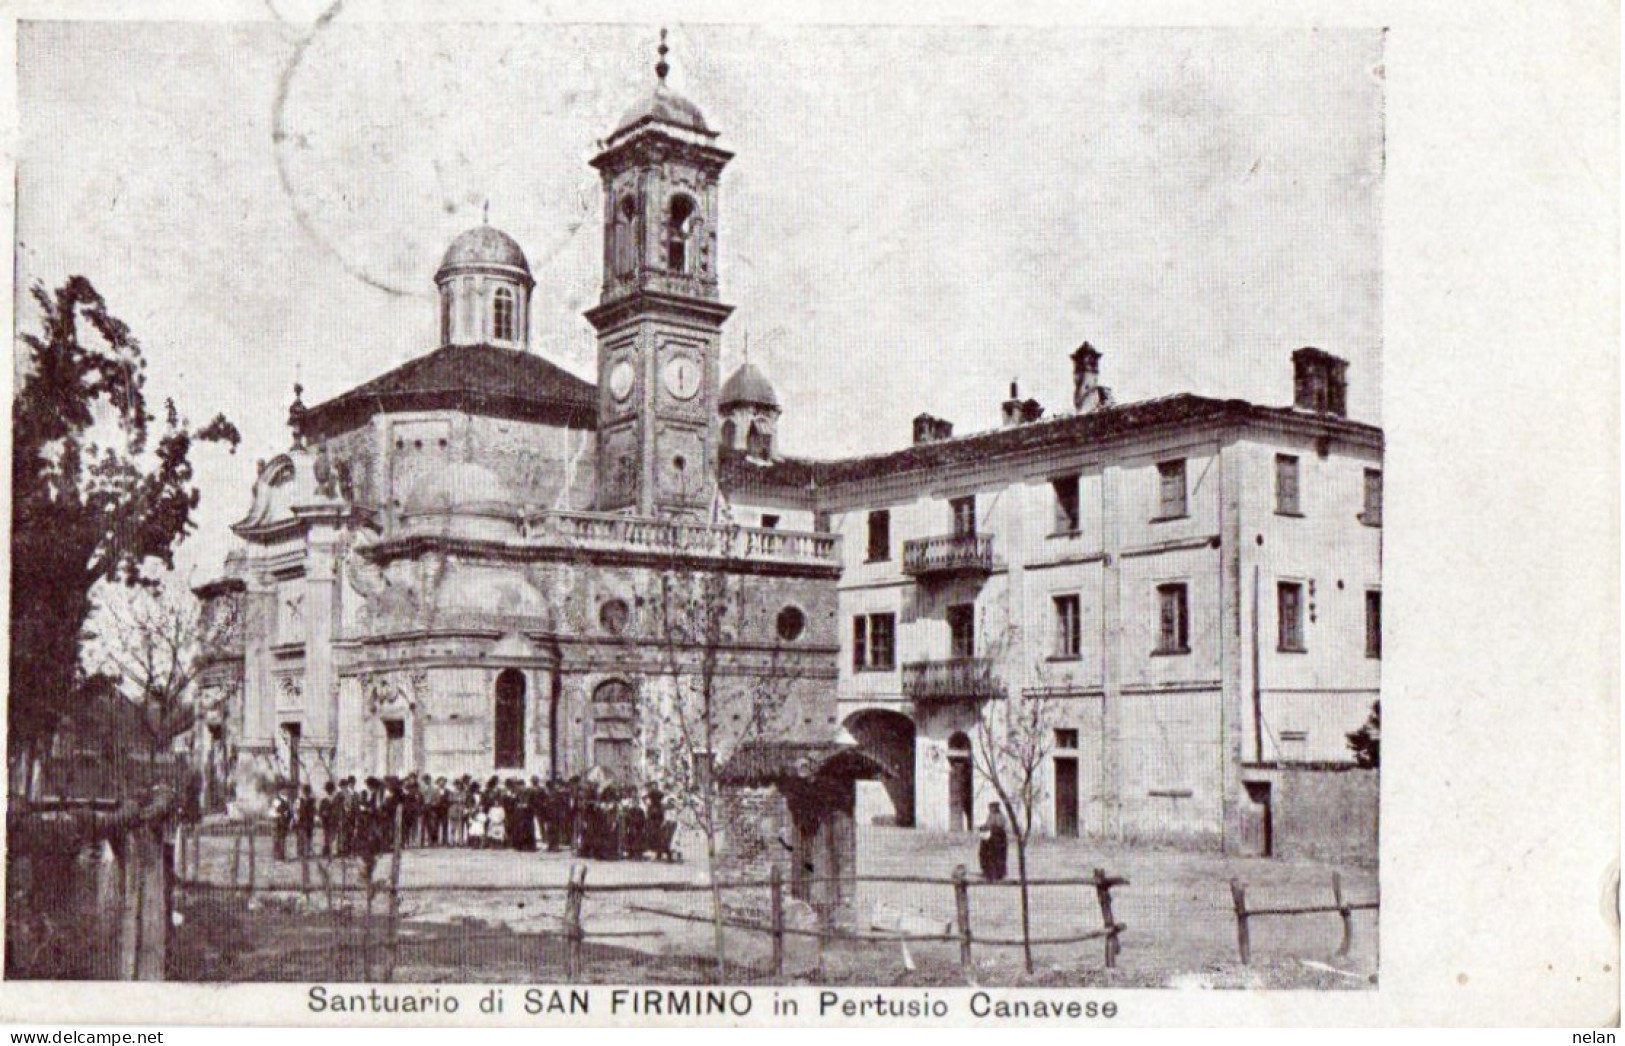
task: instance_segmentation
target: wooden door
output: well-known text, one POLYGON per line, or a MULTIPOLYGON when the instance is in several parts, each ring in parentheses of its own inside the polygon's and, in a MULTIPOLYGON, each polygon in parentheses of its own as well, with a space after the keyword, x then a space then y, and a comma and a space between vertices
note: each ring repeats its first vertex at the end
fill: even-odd
POLYGON ((1057 756, 1054 761, 1055 787, 1055 832, 1058 837, 1076 837, 1079 833, 1079 768, 1077 757, 1057 756))
POLYGON ((384 724, 386 737, 384 772, 386 776, 401 776, 406 769, 405 724, 400 720, 386 720, 384 724))
POLYGON ((974 826, 974 811, 972 805, 972 768, 969 754, 951 752, 949 758, 949 829, 955 831, 970 831, 974 826))

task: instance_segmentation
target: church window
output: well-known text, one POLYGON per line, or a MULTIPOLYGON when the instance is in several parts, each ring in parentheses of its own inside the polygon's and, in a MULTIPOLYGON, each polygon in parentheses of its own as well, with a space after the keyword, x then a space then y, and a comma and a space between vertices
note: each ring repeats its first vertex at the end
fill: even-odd
POLYGON ((798 607, 791 605, 783 608, 777 616, 776 625, 778 636, 786 642, 792 642, 798 639, 803 634, 806 624, 806 618, 804 612, 798 607))
POLYGON ((689 241, 696 222, 696 204, 692 197, 680 194, 672 198, 666 231, 667 247, 667 269, 673 272, 684 273, 689 271, 691 254, 689 241))
POLYGON ((496 341, 511 342, 515 340, 515 297, 512 289, 501 287, 495 291, 493 309, 493 336, 496 341))
POLYGON ((637 732, 635 699, 631 686, 622 680, 610 680, 599 685, 592 694, 592 761, 617 783, 626 784, 637 782, 636 750, 637 732))
POLYGON ((735 447, 735 443, 737 431, 736 422, 732 419, 728 419, 723 422, 721 433, 723 446, 730 448, 735 447))
POLYGON ((451 324, 452 296, 449 287, 442 287, 440 299, 440 319, 442 344, 450 344, 452 339, 451 324))
POLYGON ((626 602, 620 599, 611 599, 604 602, 600 608, 599 616, 600 622, 605 631, 613 635, 620 635, 625 631, 629 617, 629 608, 626 602))
POLYGON ((494 716, 494 765, 496 769, 522 769, 524 765, 524 731, 526 684, 524 674, 517 669, 510 668, 502 671, 497 677, 494 716))

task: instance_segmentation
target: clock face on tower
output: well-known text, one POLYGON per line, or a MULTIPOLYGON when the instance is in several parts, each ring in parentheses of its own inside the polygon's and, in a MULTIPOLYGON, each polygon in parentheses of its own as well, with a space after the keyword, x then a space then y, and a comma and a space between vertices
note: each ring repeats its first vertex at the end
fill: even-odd
POLYGON ((675 399, 686 400, 693 398, 699 390, 701 382, 700 364, 690 356, 675 356, 667 362, 663 370, 663 380, 668 391, 675 399))
POLYGON ((624 401, 631 392, 634 378, 632 365, 629 361, 623 360, 614 366, 609 377, 609 388, 614 399, 618 401, 624 401))

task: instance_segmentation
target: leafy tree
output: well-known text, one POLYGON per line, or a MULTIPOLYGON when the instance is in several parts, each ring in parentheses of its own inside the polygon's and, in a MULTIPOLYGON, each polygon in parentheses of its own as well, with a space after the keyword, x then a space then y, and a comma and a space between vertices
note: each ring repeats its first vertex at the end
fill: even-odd
POLYGON ((36 283, 30 292, 40 312, 40 333, 23 333, 13 408, 11 634, 8 762, 14 786, 32 789, 32 770, 66 713, 79 705, 99 682, 80 659, 96 586, 103 582, 154 588, 153 566, 173 569, 175 547, 192 529, 200 495, 193 483, 192 450, 196 443, 226 443, 234 452, 241 435, 222 414, 194 429, 167 400, 160 419, 147 409, 145 357, 130 329, 110 313, 105 301, 87 278, 75 276, 53 292, 36 283))
POLYGON ((1374 769, 1379 767, 1380 747, 1380 701, 1374 701, 1366 722, 1357 730, 1346 734, 1347 745, 1353 754, 1357 765, 1361 767, 1374 769))

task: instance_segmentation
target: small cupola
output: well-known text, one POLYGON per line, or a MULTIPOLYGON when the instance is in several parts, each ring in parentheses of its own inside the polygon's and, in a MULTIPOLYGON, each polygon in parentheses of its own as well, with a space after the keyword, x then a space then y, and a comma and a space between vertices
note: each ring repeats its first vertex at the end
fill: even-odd
POLYGON ((722 439, 724 446, 743 451, 751 458, 766 461, 774 459, 776 426, 781 410, 775 390, 761 370, 747 360, 725 381, 720 394, 718 408, 722 419, 722 439))
POLYGON ((1292 354, 1294 369, 1294 405, 1297 409, 1331 414, 1342 417, 1347 417, 1347 361, 1314 347, 1302 347, 1292 354))
POLYGON ((435 276, 440 301, 440 341, 443 346, 485 344, 520 350, 527 349, 531 290, 535 284, 524 253, 512 237, 486 223, 460 234, 450 245, 435 276))

